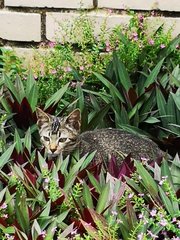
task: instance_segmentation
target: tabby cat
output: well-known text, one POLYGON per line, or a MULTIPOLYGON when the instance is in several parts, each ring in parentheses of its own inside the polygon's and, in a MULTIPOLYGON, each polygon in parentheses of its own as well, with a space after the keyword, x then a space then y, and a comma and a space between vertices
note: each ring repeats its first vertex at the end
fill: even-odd
POLYGON ((41 110, 42 109, 37 108, 37 122, 42 143, 45 147, 49 156, 52 157, 58 156, 61 152, 65 155, 72 153, 77 147, 82 155, 92 152, 96 151, 95 161, 107 161, 112 156, 116 157, 117 161, 117 165, 120 165, 125 156, 129 154, 134 158, 138 160, 153 161, 160 157, 164 155, 164 154, 153 141, 145 137, 141 137, 122 130, 114 129, 106 128, 108 129, 99 129, 92 131, 87 131, 80 134, 81 119, 81 115, 79 109, 75 110, 65 117, 58 117, 50 115, 41 110))

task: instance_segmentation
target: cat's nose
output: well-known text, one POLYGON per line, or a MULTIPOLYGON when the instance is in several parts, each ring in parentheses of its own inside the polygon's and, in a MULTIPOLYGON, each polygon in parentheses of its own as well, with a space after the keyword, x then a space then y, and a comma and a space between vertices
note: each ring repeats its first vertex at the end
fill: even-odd
POLYGON ((54 148, 52 149, 50 149, 52 153, 53 153, 58 149, 54 148))

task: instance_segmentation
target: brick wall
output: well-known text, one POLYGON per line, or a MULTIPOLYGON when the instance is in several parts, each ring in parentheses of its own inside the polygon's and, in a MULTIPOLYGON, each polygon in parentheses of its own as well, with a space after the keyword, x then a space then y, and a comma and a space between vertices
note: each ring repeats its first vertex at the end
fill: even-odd
MULTIPOLYGON (((126 24, 129 22, 130 18, 124 10, 129 9, 142 12, 153 10, 157 11, 162 16, 158 17, 148 18, 150 29, 158 27, 160 24, 164 23, 167 29, 173 25, 173 35, 175 36, 180 33, 180 0, 113 0, 109 1, 105 0, 69 0, 71 1, 63 0, 0 0, 0 45, 8 45, 22 47, 35 46, 42 41, 48 40, 53 41, 57 35, 59 27, 58 22, 62 22, 65 18, 70 23, 72 22, 74 17, 77 16, 79 8, 83 8, 88 10, 88 14, 90 18, 95 19, 95 31, 98 35, 99 27, 100 25, 107 16, 107 9, 112 9, 112 12, 107 19, 107 25, 109 29, 119 24, 126 24)), ((61 32, 57 36, 61 37, 61 32)))

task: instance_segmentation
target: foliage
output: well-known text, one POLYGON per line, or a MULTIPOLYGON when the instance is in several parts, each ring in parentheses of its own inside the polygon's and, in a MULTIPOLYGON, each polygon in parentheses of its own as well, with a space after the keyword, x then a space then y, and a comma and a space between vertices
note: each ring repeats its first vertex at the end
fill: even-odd
POLYGON ((72 239, 76 240, 107 239, 140 239, 178 239, 180 233, 179 210, 180 183, 179 179, 180 169, 180 159, 176 153, 179 149, 180 104, 179 99, 180 76, 178 47, 179 37, 170 41, 169 34, 164 34, 160 29, 149 38, 142 30, 146 28, 143 15, 134 16, 128 29, 114 29, 111 35, 107 34, 105 25, 103 25, 99 43, 93 36, 93 23, 83 15, 76 21, 70 32, 64 34, 71 34, 71 39, 78 44, 69 43, 59 44, 49 43, 50 53, 48 57, 40 57, 42 64, 39 71, 35 69, 26 76, 21 68, 18 60, 7 53, 7 57, 1 57, 2 73, 0 80, 0 225, 0 239, 30 240, 53 239, 72 239), (116 167, 116 159, 112 156, 108 165, 108 172, 102 163, 97 165, 93 161, 94 152, 80 157, 78 152, 65 158, 61 155, 56 159, 47 159, 46 155, 40 145, 35 112, 37 104, 49 114, 62 115, 77 107, 82 111, 82 131, 106 127, 122 128, 131 132, 150 136, 159 143, 162 148, 172 154, 173 159, 169 155, 158 164, 148 165, 128 156, 124 160, 120 168, 116 167), (82 28, 76 29, 80 22, 82 28))
POLYGON ((144 166, 140 163, 135 161, 136 171, 129 177, 122 178, 126 172, 123 172, 119 179, 112 177, 110 173, 104 172, 103 167, 94 165, 87 167, 89 163, 93 158, 93 154, 79 158, 72 158, 72 164, 68 167, 69 157, 63 160, 61 156, 56 161, 52 160, 47 161, 40 153, 32 152, 31 138, 28 132, 25 135, 26 141, 22 139, 16 142, 16 146, 12 146, 6 150, 5 155, 1 157, 1 170, 0 213, 1 229, 0 233, 1 239, 10 237, 16 239, 70 239, 115 239, 148 239, 148 237, 163 236, 167 236, 172 238, 179 235, 179 205, 178 192, 180 185, 179 179, 180 165, 180 161, 178 155, 169 165, 166 159, 162 163, 160 168, 157 164, 154 168, 148 166, 144 166), (28 160, 23 154, 23 165, 17 156, 12 155, 13 148, 19 149, 19 155, 25 151, 29 153, 28 160))
MULTIPOLYGON (((167 156, 158 167, 156 163, 152 166, 141 163, 128 157, 124 161, 121 167, 117 168, 115 158, 110 159, 107 173, 103 164, 95 165, 92 161, 94 153, 80 157, 78 152, 71 156, 64 158, 60 156, 56 159, 46 159, 44 152, 37 143, 38 136, 33 135, 36 131, 36 121, 35 110, 38 100, 38 85, 30 72, 26 83, 17 76, 14 86, 7 75, 3 75, 1 83, 6 90, 1 97, 1 106, 3 113, 1 120, 4 137, 3 148, 0 160, 0 239, 38 239, 73 239, 78 240, 97 239, 146 239, 160 237, 175 239, 179 234, 179 194, 180 184, 179 180, 180 162, 178 155, 172 160, 167 156), (25 115, 26 119, 22 120, 25 115)), ((104 95, 91 93, 88 100, 85 91, 78 85, 75 93, 67 84, 60 89, 46 101, 45 108, 47 112, 54 113, 56 109, 62 109, 61 115, 68 107, 80 107, 84 116, 83 125, 84 129, 90 129, 96 126, 103 126, 108 123, 104 120, 116 105, 112 102, 106 102, 110 97, 107 90, 104 95), (64 94, 69 94, 74 101, 71 105, 67 100, 64 94), (101 98, 106 104, 102 107, 101 98)), ((134 83, 123 81, 123 76, 127 76, 125 71, 118 82, 123 90, 119 90, 118 85, 114 85, 97 73, 95 74, 105 85, 115 99, 123 100, 124 106, 129 104, 126 92, 134 83)), ((152 77, 156 77, 162 63, 161 61, 147 78, 140 92, 149 88, 152 77)), ((126 70, 119 62, 122 72, 126 70)), ((114 54, 114 62, 118 60, 114 54)))
POLYGON ((89 88, 101 90, 102 86, 101 82, 93 74, 93 72, 105 73, 106 67, 112 59, 112 52, 116 51, 118 56, 125 65, 129 75, 135 80, 139 78, 139 72, 142 71, 152 70, 162 57, 162 55, 166 58, 163 65, 167 65, 169 70, 172 71, 172 67, 169 64, 172 58, 175 66, 180 62, 180 57, 178 49, 179 43, 178 39, 172 45, 171 40, 171 31, 165 33, 162 26, 155 32, 151 35, 147 33, 146 16, 133 14, 129 26, 125 27, 118 26, 111 31, 108 30, 106 22, 102 23, 98 37, 94 37, 94 22, 89 18, 87 13, 81 13, 79 17, 75 18, 74 22, 71 26, 66 22, 59 24, 59 30, 63 36, 60 40, 57 35, 57 42, 40 43, 40 49, 46 50, 47 55, 38 53, 32 67, 34 71, 34 76, 38 79, 38 83, 40 88, 40 102, 43 103, 59 88, 68 82, 71 82, 71 86, 75 88, 77 81, 82 85, 88 85, 89 88), (169 49, 170 53, 165 54, 169 49), (71 42, 67 40, 71 38, 71 42))
POLYGON ((22 63, 21 59, 18 57, 16 55, 12 50, 12 49, 0 47, 0 73, 3 72, 10 75, 20 74, 20 75, 24 73, 25 71, 25 70, 22 63))

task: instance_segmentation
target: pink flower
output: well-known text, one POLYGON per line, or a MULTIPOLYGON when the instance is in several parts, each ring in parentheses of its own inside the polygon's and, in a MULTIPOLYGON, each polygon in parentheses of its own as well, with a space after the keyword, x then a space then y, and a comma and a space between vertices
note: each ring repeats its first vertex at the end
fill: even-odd
POLYGON ((107 9, 108 14, 111 14, 112 13, 112 9, 107 9))
POLYGON ((149 42, 150 45, 154 45, 154 40, 152 39, 150 39, 149 42))
POLYGON ((80 66, 79 68, 82 72, 84 70, 84 66, 80 66))
POLYGON ((49 42, 48 45, 51 49, 52 48, 57 44, 54 42, 49 42))
POLYGON ((149 230, 147 230, 148 234, 154 239, 158 238, 158 236, 154 234, 149 230))
POLYGON ((41 232, 41 235, 44 239, 46 236, 46 231, 45 230, 41 232))
POLYGON ((138 217, 140 218, 138 219, 143 219, 144 217, 143 213, 142 213, 141 214, 140 213, 138 217))
POLYGON ((111 48, 107 46, 106 48, 106 52, 110 52, 111 50, 111 48))
POLYGON ((67 72, 71 72, 72 70, 73 69, 69 66, 68 66, 64 69, 66 73, 67 72))
POLYGON ((75 228, 71 233, 71 235, 76 235, 77 233, 77 228, 75 228))
POLYGON ((105 45, 107 46, 105 47, 110 47, 110 42, 108 41, 106 41, 105 45))
POLYGON ((120 219, 118 219, 116 220, 117 224, 120 224, 124 222, 120 219))
POLYGON ((138 18, 141 22, 144 18, 145 17, 141 14, 138 14, 138 18))
POLYGON ((52 69, 51 71, 51 75, 52 73, 53 75, 57 73, 58 72, 54 69, 52 69))
POLYGON ((165 44, 161 44, 160 47, 162 49, 166 47, 165 44))
POLYGON ((150 213, 151 216, 156 216, 157 212, 157 210, 153 209, 150 213))
POLYGON ((113 216, 117 216, 118 213, 115 211, 113 211, 111 212, 113 216))
POLYGON ((35 73, 33 76, 35 80, 39 78, 38 77, 35 73))
POLYGON ((139 240, 143 240, 143 235, 145 234, 141 233, 137 236, 137 239, 139 240))
POLYGON ((155 16, 155 12, 153 10, 151 13, 151 16, 155 16))
POLYGON ((168 223, 166 219, 161 219, 160 222, 161 227, 162 226, 166 226, 168 223))
POLYGON ((130 199, 134 196, 134 193, 130 193, 128 196, 129 200, 130 199))
POLYGON ((134 41, 138 41, 138 34, 139 33, 135 32, 133 33, 132 34, 132 38, 134 41))
POLYGON ((3 203, 0 207, 2 209, 6 209, 7 208, 7 204, 5 203, 3 203))
POLYGON ((51 229, 51 232, 54 233, 55 232, 57 227, 55 227, 51 229))

